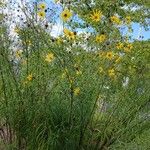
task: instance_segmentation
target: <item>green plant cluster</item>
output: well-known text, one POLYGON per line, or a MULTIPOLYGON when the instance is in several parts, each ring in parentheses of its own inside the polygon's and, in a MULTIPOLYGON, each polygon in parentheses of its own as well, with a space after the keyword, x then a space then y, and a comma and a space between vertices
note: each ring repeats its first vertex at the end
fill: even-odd
MULTIPOLYGON (((150 131, 150 120, 149 116, 150 112, 149 106, 150 102, 150 71, 149 73, 150 65, 150 45, 149 41, 136 41, 132 43, 128 40, 122 38, 116 26, 110 21, 110 17, 119 12, 124 13, 116 10, 121 1, 110 1, 101 3, 97 0, 95 1, 96 5, 93 9, 101 9, 106 18, 106 24, 94 23, 88 17, 83 15, 89 11, 87 1, 82 1, 72 4, 71 8, 81 16, 84 21, 95 29, 94 34, 84 38, 84 34, 78 35, 74 34, 75 38, 71 39, 64 34, 57 38, 53 38, 42 28, 44 27, 36 24, 34 20, 29 20, 30 26, 17 28, 17 32, 21 46, 21 50, 13 51, 11 47, 13 43, 8 34, 6 25, 2 26, 0 32, 1 37, 0 44, 0 118, 0 149, 25 150, 83 150, 103 150, 110 149, 114 150, 135 149, 147 150, 150 146, 148 139, 150 136, 147 131, 150 131), (106 35, 106 41, 101 38, 99 43, 95 39, 97 34, 106 35), (111 13, 106 13, 109 8, 111 13), (115 5, 110 8, 114 2, 115 5)), ((145 2, 146 8, 150 5, 145 2)), ((130 0, 122 3, 130 3, 130 0)), ((67 30, 66 34, 70 35, 67 30)))

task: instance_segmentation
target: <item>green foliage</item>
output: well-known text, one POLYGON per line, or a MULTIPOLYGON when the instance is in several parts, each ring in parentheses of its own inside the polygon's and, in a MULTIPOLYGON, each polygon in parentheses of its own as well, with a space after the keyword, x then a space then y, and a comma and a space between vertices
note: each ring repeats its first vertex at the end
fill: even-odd
MULTIPOLYGON (((13 51, 11 47, 13 43, 9 38, 6 27, 1 28, 0 65, 0 118, 1 130, 5 132, 7 130, 6 136, 0 142, 4 143, 5 149, 50 150, 48 149, 57 150, 61 149, 68 150, 85 149, 89 150, 122 149, 132 149, 135 147, 138 149, 149 149, 149 144, 148 142, 150 125, 149 121, 150 87, 150 65, 149 54, 150 45, 149 41, 136 41, 132 43, 126 39, 122 39, 117 27, 110 22, 110 18, 115 13, 122 14, 123 18, 129 13, 124 10, 120 10, 120 1, 115 2, 111 0, 107 2, 97 0, 93 9, 100 9, 107 18, 104 22, 95 24, 85 14, 89 12, 89 5, 85 6, 88 1, 81 0, 75 4, 72 1, 71 7, 88 25, 93 27, 96 30, 88 38, 81 35, 75 35, 68 32, 58 38, 54 39, 39 25, 35 24, 33 19, 29 27, 22 27, 17 30, 21 46, 21 50, 13 51), (97 43, 96 38, 97 34, 106 35, 106 39, 101 39, 97 43), (74 38, 67 37, 67 33, 74 38), (118 48, 118 44, 123 45, 118 48)), ((123 6, 134 1, 122 1, 123 6)), ((140 4, 138 0, 133 2, 140 4)), ((148 6, 148 2, 142 4, 148 6)))

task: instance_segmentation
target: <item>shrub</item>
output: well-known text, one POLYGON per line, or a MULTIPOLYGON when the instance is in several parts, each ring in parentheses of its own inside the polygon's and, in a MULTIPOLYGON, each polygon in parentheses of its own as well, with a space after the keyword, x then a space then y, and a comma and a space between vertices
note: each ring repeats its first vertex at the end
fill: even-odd
MULTIPOLYGON (((125 15, 129 12, 121 8, 123 4, 130 3, 125 1, 121 5, 118 0, 115 5, 112 0, 101 4, 99 1, 95 1, 95 5, 89 4, 86 1, 76 2, 72 2, 69 9, 68 3, 65 4, 66 8, 60 15, 64 23, 64 29, 62 34, 58 38, 53 38, 45 28, 50 28, 47 23, 45 27, 41 22, 46 16, 45 12, 46 4, 44 3, 36 5, 41 8, 34 13, 32 18, 26 15, 27 25, 14 28, 19 40, 17 42, 20 49, 15 50, 12 48, 13 42, 9 36, 6 24, 1 27, 0 69, 0 104, 1 141, 7 149, 27 149, 32 150, 36 149, 43 150, 50 149, 54 150, 65 149, 97 149, 101 150, 108 149, 133 149, 132 145, 135 146, 144 137, 147 141, 148 135, 144 134, 149 130, 149 106, 150 98, 149 91, 150 87, 149 82, 149 47, 150 49, 149 41, 137 41, 131 42, 130 38, 122 36, 119 31, 119 26, 123 23, 130 27, 132 12, 130 17, 125 15), (90 34, 84 33, 80 34, 74 29, 78 28, 83 29, 89 27, 90 34), (82 21, 76 21, 75 16, 72 12, 76 12, 82 19, 82 21), (131 144, 131 148, 127 145, 131 144)), ((145 150, 149 145, 143 145, 145 150)), ((135 14, 133 21, 137 19, 135 14)))

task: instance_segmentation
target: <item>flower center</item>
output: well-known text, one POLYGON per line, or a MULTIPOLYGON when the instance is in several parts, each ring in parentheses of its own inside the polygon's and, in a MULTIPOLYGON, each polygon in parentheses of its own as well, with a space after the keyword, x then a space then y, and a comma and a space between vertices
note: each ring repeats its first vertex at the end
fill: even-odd
POLYGON ((98 16, 95 16, 95 19, 98 19, 98 16))
POLYGON ((65 14, 64 13, 64 17, 67 17, 69 15, 65 14))

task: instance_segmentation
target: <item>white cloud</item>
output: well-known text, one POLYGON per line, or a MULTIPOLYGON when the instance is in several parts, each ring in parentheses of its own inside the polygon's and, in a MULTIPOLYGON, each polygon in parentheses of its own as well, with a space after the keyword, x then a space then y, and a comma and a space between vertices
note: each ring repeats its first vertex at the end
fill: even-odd
POLYGON ((50 32, 51 36, 56 37, 58 37, 63 31, 63 25, 60 23, 58 23, 52 26, 51 34, 50 32))

